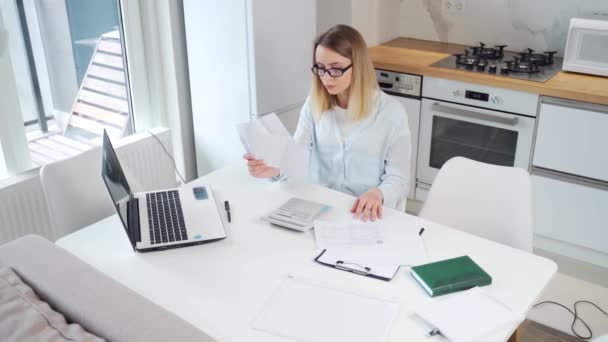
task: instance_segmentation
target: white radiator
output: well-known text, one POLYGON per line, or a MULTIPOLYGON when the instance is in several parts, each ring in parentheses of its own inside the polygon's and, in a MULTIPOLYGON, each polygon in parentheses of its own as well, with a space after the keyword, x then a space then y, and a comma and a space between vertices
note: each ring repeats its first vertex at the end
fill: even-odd
MULTIPOLYGON (((0 181, 0 244, 27 234, 36 234, 41 235, 53 241, 62 236, 65 232, 55 231, 49 223, 50 217, 41 184, 38 169, 30 172, 0 181)), ((177 185, 175 172, 173 163, 156 139, 146 132, 142 132, 113 142, 122 165, 132 190, 136 192, 147 190, 170 188, 177 185)), ((172 151, 171 144, 170 131, 165 128, 151 130, 160 140, 168 151, 172 151)))
POLYGON ((45 199, 42 188, 39 175, 37 171, 13 177, 0 181, 0 244, 9 241, 26 234, 36 234, 44 236, 48 238, 54 236, 49 220, 50 220, 45 199))

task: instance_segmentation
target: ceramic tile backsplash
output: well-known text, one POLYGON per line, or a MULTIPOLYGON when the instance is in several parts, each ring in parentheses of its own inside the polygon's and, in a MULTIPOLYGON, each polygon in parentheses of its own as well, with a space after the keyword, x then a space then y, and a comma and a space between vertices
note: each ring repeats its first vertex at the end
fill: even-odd
POLYGON ((508 50, 519 51, 529 47, 538 51, 557 50, 561 56, 565 47, 566 37, 570 18, 597 12, 608 13, 608 0, 447 0, 401 0, 400 9, 400 36, 446 42, 473 45, 484 42, 490 45, 501 43, 508 45, 508 50), (463 6, 461 11, 447 9, 447 2, 460 2, 463 6))

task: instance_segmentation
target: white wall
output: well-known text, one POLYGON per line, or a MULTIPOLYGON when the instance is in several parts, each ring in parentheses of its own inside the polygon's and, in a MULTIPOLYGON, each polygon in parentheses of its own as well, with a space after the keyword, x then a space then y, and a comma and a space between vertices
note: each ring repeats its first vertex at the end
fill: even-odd
POLYGON ((563 53, 570 18, 598 11, 608 13, 608 1, 602 0, 460 0, 464 5, 464 12, 446 11, 447 0, 401 0, 400 36, 429 40, 472 45, 477 45, 480 41, 489 44, 508 44, 507 50, 520 51, 529 47, 538 51, 556 50, 563 53))
POLYGON ((317 0, 317 32, 319 34, 327 30, 333 26, 339 24, 351 25, 352 21, 352 7, 351 0, 317 0))
POLYGON ((399 22, 400 4, 399 0, 317 0, 317 27, 318 33, 322 33, 331 27, 338 24, 344 24, 352 26, 360 32, 370 47, 384 42, 399 36, 399 22))

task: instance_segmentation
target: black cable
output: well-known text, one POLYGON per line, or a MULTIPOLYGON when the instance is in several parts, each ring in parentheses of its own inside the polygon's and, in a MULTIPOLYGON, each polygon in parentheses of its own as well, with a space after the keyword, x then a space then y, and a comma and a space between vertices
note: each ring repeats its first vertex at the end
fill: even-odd
POLYGON ((180 173, 177 168, 176 163, 174 159, 171 155, 167 150, 164 145, 161 141, 155 134, 148 130, 144 131, 150 134, 150 135, 154 137, 163 149, 167 155, 172 161, 174 166, 175 171, 185 185, 186 181, 185 180, 180 173))
POLYGON ((574 311, 564 305, 557 302, 551 301, 544 301, 536 304, 531 308, 536 308, 536 307, 546 303, 553 304, 557 305, 565 309, 571 313, 574 317, 571 327, 571 330, 576 337, 587 340, 592 338, 593 334, 588 324, 578 315, 577 308, 577 304, 582 303, 586 303, 590 304, 594 306, 601 312, 608 316, 608 313, 602 309, 594 303, 586 300, 580 300, 573 303, 574 311), (576 332, 574 326, 578 319, 585 327, 589 333, 589 336, 587 337, 580 335, 576 332))

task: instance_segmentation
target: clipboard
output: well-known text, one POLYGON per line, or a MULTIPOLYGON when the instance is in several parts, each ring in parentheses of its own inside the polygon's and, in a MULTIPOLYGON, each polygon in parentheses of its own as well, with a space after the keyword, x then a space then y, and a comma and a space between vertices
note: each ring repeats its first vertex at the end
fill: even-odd
POLYGON ((385 281, 389 281, 393 279, 399 269, 400 265, 362 265, 361 263, 351 262, 344 260, 336 255, 332 255, 331 250, 326 249, 321 252, 314 260, 320 264, 340 270, 353 273, 360 275, 385 281))

